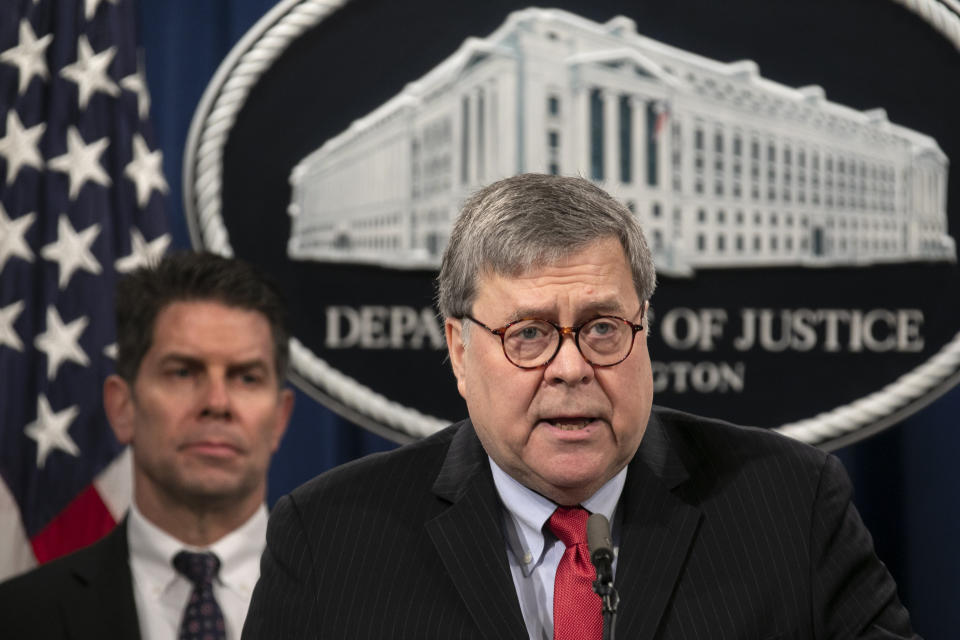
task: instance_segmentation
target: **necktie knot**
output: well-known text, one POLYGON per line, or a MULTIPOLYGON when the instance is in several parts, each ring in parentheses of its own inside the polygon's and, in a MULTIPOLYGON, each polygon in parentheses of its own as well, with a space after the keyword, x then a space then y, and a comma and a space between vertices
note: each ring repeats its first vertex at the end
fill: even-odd
POLYGON ((548 520, 548 526, 561 542, 567 547, 586 543, 586 524, 589 514, 583 507, 577 506, 573 507, 558 507, 548 520))
POLYGON ((218 573, 220 566, 220 559, 213 552, 201 552, 201 553, 181 551, 173 559, 174 568, 183 575, 195 585, 202 585, 211 584, 218 573))

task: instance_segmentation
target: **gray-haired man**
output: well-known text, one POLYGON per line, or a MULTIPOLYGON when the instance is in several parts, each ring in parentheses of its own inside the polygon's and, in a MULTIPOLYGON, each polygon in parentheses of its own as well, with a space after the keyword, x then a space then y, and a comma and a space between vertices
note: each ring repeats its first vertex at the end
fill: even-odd
POLYGON ((584 544, 587 513, 602 513, 613 523, 615 585, 621 597, 616 631, 621 638, 914 638, 894 585, 850 501, 850 484, 836 458, 773 434, 652 407, 651 363, 647 349, 647 311, 655 280, 651 255, 634 216, 605 192, 583 179, 523 174, 488 186, 468 200, 452 232, 437 283, 450 360, 470 417, 427 439, 385 455, 370 457, 320 476, 279 502, 271 519, 267 546, 244 637, 601 638, 601 601, 592 591, 593 571, 584 544))

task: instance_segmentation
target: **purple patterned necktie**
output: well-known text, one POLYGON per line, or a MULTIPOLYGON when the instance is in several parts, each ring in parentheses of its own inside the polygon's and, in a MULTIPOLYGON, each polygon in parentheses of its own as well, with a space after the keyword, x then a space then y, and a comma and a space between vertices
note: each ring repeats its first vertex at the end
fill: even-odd
POLYGON ((184 611, 178 637, 179 640, 225 640, 226 636, 223 614, 213 595, 213 581, 216 577, 221 563, 216 555, 210 552, 196 553, 181 551, 173 559, 174 568, 193 584, 193 589, 184 611))

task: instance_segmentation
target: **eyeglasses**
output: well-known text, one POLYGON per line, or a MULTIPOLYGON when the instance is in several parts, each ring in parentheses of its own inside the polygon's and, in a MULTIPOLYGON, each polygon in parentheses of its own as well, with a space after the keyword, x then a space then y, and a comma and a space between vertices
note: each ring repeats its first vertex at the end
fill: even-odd
POLYGON ((467 314, 467 319, 500 337, 504 354, 508 361, 521 369, 531 369, 547 366, 559 352, 563 335, 572 335, 576 346, 585 360, 593 366, 608 367, 624 361, 631 353, 636 333, 643 330, 643 323, 636 324, 617 316, 597 316, 578 326, 566 327, 538 318, 527 318, 514 321, 500 328, 493 329, 467 314))

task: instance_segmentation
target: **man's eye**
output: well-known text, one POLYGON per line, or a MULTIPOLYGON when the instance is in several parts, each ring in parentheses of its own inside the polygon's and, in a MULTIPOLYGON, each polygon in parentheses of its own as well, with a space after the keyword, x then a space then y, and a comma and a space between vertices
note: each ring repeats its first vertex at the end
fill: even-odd
POLYGON ((191 375, 191 371, 188 367, 184 366, 176 367, 167 370, 167 375, 176 378, 187 378, 191 375))
POLYGON ((262 374, 253 372, 241 372, 237 377, 243 385, 257 385, 261 384, 264 380, 264 376, 262 374))
POLYGON ((519 332, 519 337, 526 340, 531 340, 541 338, 545 333, 540 327, 534 326, 523 327, 519 332))
POLYGON ((588 330, 590 336, 597 337, 605 337, 616 333, 617 327, 613 322, 605 320, 598 320, 589 325, 588 330))

